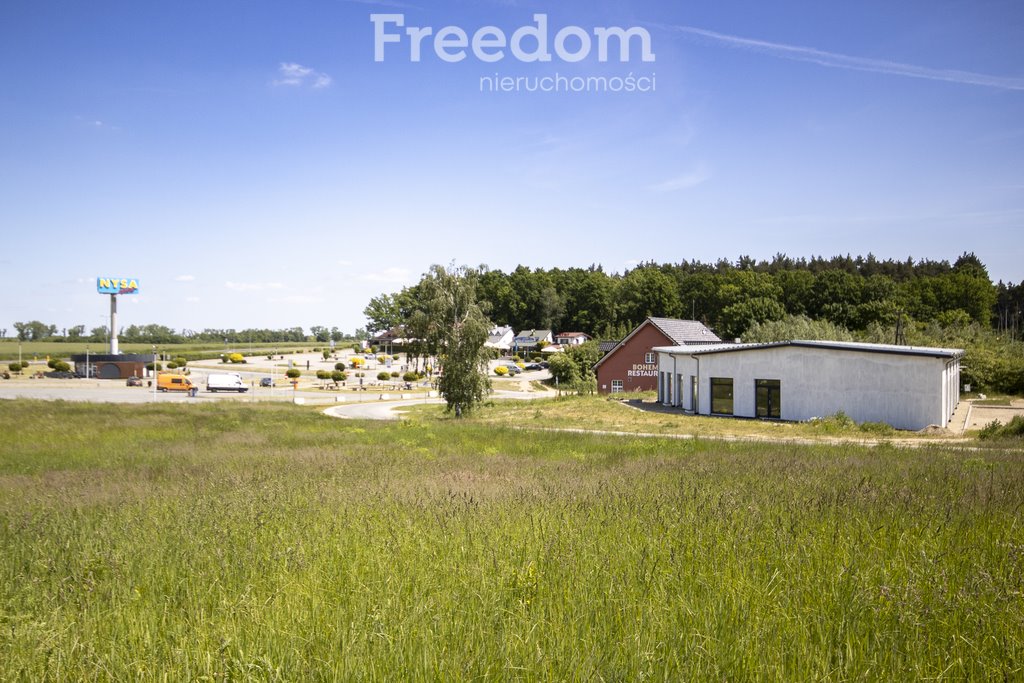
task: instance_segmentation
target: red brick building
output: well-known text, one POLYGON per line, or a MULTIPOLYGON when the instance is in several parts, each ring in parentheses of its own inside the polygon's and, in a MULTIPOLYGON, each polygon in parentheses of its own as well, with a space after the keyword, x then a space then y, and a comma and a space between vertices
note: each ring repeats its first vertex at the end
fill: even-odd
POLYGON ((703 324, 696 321, 662 318, 648 318, 594 365, 599 393, 616 393, 640 391, 653 391, 657 389, 657 359, 653 347, 721 343, 720 339, 703 324))

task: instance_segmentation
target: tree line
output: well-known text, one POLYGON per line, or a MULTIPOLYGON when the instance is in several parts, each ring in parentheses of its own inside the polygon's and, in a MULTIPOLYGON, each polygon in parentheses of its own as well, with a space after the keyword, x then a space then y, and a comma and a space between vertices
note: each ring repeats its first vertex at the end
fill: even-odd
MULTIPOLYGON (((340 342, 351 339, 361 339, 366 337, 366 330, 358 329, 354 335, 347 335, 337 327, 311 326, 308 336, 303 327, 279 329, 257 328, 240 330, 208 328, 200 331, 185 329, 179 332, 167 326, 155 324, 125 326, 119 330, 118 337, 121 343, 173 344, 196 343, 225 343, 229 344, 266 343, 340 342)), ((62 329, 54 325, 34 320, 14 323, 14 335, 18 341, 39 341, 81 343, 108 343, 110 338, 110 331, 107 325, 92 328, 87 334, 84 324, 62 329)), ((0 329, 0 339, 7 338, 7 329, 0 329)))
MULTIPOLYGON (((710 264, 692 261, 675 264, 644 263, 622 274, 606 273, 601 267, 532 269, 522 265, 508 273, 482 266, 476 271, 476 297, 488 317, 496 324, 509 325, 517 330, 533 328, 585 332, 599 338, 620 339, 648 316, 699 319, 725 339, 740 337, 753 326, 794 316, 823 320, 853 332, 902 323, 937 321, 947 325, 977 323, 1019 333, 1024 302, 1024 284, 992 284, 985 266, 973 253, 964 253, 952 265, 948 261, 878 260, 873 256, 794 259, 780 253, 769 261, 741 257, 735 263, 723 260, 710 264)), ((396 293, 374 297, 364 311, 370 330, 381 331, 406 323, 421 297, 418 284, 396 293)))

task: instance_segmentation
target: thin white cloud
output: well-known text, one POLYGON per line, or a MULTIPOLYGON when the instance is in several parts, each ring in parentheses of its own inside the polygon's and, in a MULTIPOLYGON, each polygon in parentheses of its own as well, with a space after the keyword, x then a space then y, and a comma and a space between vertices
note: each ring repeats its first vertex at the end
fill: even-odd
POLYGON ((183 274, 175 277, 175 281, 182 282, 191 282, 195 280, 195 276, 188 274, 183 274))
POLYGON ((1024 78, 998 76, 951 69, 938 69, 891 61, 840 54, 808 47, 776 43, 715 32, 691 26, 668 25, 662 27, 681 33, 700 37, 731 48, 748 50, 779 58, 813 63, 827 67, 870 72, 1010 90, 1024 90, 1024 78))
POLYGON ((706 182, 711 176, 709 171, 702 166, 682 175, 674 177, 652 186, 650 189, 655 192, 662 193, 672 192, 685 189, 691 188, 706 182))
POLYGON ((228 281, 224 284, 227 289, 238 292, 250 292, 272 290, 278 290, 283 289, 284 285, 280 283, 273 282, 269 283, 241 283, 228 281))
POLYGON ((278 77, 272 81, 274 86, 302 87, 307 85, 314 89, 322 89, 331 85, 332 79, 329 75, 294 62, 281 62, 278 68, 278 77))
POLYGON ((361 280, 369 282, 382 283, 404 283, 409 281, 411 271, 403 268, 391 267, 377 272, 369 273, 360 276, 361 280))
POLYGON ((186 298, 186 302, 192 303, 196 303, 202 300, 198 297, 192 296, 193 297, 188 297, 186 298))
POLYGON ((294 305, 315 304, 324 303, 324 299, 321 297, 316 297, 305 295, 290 295, 292 296, 277 297, 267 299, 268 303, 277 304, 287 304, 294 305))

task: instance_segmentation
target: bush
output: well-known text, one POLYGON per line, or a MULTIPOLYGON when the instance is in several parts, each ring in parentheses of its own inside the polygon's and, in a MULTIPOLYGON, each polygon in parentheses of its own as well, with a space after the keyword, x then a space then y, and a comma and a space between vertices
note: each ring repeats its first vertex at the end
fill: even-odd
POLYGON ((395 371, 393 371, 390 373, 390 377, 394 379, 397 379, 399 376, 399 372, 395 371))
POLYGON ((235 364, 241 364, 246 363, 244 356, 240 353, 231 353, 228 357, 229 362, 235 364))
POLYGON ((820 430, 825 433, 835 433, 844 431, 856 427, 856 423, 842 411, 836 413, 822 418, 812 418, 811 423, 820 430))
POLYGON ((384 363, 386 359, 384 355, 377 355, 376 359, 378 363, 384 363))
POLYGON ((71 370, 71 366, 67 362, 63 361, 58 361, 54 364, 53 369, 58 372, 68 372, 71 370))
POLYGON ((329 349, 323 349, 322 354, 323 358, 325 361, 329 359, 331 353, 329 349))
MULTIPOLYGON (((151 363, 147 363, 145 366, 146 369, 151 371, 154 369, 154 365, 151 361, 151 363)), ((160 371, 164 369, 163 368, 162 364, 158 363, 156 363, 156 371, 160 371)))
POLYGON ((393 354, 391 359, 396 361, 399 360, 399 354, 393 354))
POLYGON ((188 360, 184 357, 176 357, 173 361, 177 367, 182 368, 186 367, 188 360))
POLYGON ((377 379, 381 381, 386 381, 390 379, 391 377, 390 373, 381 371, 377 375, 377 379))
POLYGON ((361 344, 359 343, 355 343, 351 345, 351 347, 352 351, 356 353, 361 353, 363 348, 361 344))
POLYGON ((988 422, 979 434, 979 438, 983 440, 1000 439, 1019 439, 1024 438, 1024 416, 1016 415, 1008 424, 1004 425, 997 421, 988 422))
POLYGON ((52 358, 47 361, 47 366, 51 369, 56 369, 56 364, 61 361, 58 361, 60 360, 56 358, 52 358))
POLYGON ((327 380, 331 378, 331 373, 325 370, 317 370, 316 375, 317 379, 323 380, 327 380))
POLYGON ((296 368, 291 368, 286 371, 285 375, 290 379, 298 379, 301 375, 301 371, 296 368))
POLYGON ((353 357, 351 360, 351 367, 354 369, 359 369, 365 364, 365 360, 361 357, 353 357))
POLYGON ((175 369, 178 367, 176 362, 174 361, 169 361, 167 365, 168 370, 169 369, 175 369))
POLYGON ((334 369, 337 371, 344 371, 347 367, 345 363, 343 362, 339 362, 335 364, 334 369))
POLYGON ((419 374, 410 371, 405 373, 402 377, 403 381, 408 382, 416 382, 419 378, 419 374))
POLYGON ((503 377, 508 375, 509 371, 507 367, 503 365, 500 365, 495 368, 496 375, 503 377))
POLYGON ((330 375, 332 380, 336 383, 340 382, 344 382, 347 378, 346 373, 340 370, 335 370, 330 375))
POLYGON ((18 362, 13 362, 8 364, 8 369, 12 372, 20 373, 26 365, 18 362))

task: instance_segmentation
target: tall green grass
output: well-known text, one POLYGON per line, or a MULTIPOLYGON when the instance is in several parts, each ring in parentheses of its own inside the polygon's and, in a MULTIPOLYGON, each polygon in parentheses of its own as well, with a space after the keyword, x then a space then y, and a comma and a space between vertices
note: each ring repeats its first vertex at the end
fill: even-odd
POLYGON ((298 407, 269 405, 131 406, 4 402, 0 415, 0 680, 202 680, 676 680, 1019 679, 1024 673, 1024 532, 1021 524, 1024 484, 1019 452, 780 446, 533 433, 454 421, 391 424, 336 421, 298 407))

